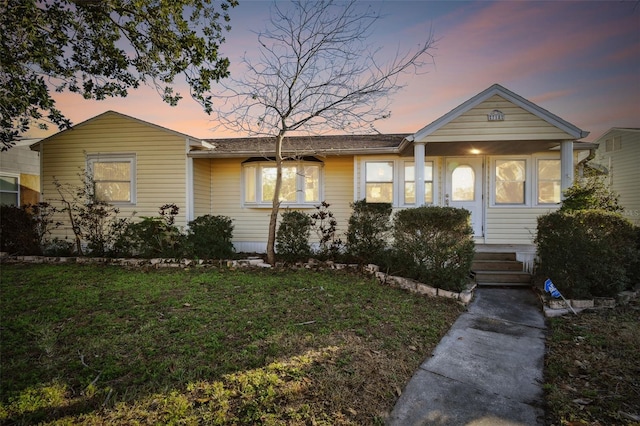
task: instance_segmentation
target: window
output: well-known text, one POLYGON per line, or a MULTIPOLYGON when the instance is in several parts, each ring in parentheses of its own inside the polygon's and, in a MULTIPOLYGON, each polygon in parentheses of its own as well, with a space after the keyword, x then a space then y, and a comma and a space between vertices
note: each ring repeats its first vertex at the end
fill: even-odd
POLYGON ((453 171, 451 175, 451 189, 452 193, 451 196, 452 201, 475 201, 475 173, 472 167, 468 165, 458 165, 453 171))
POLYGON ((605 152, 610 152, 617 151, 621 150, 622 146, 621 141, 621 136, 614 136, 614 137, 610 139, 606 139, 605 146, 605 152))
POLYGON ((496 160, 495 167, 495 204, 525 204, 526 170, 526 160, 496 160))
MULTIPOLYGON (((282 182, 280 194, 280 200, 284 205, 307 204, 318 204, 321 199, 321 171, 322 163, 314 159, 310 161, 294 162, 287 162, 282 168, 282 182)), ((249 160, 243 164, 244 194, 244 202, 250 204, 270 206, 274 195, 277 169, 274 162, 260 162, 253 160, 249 160)))
POLYGON ((537 204, 558 204, 561 200, 561 160, 541 160, 538 161, 537 179, 538 177, 537 204))
POLYGON ((19 206, 19 189, 20 187, 19 176, 5 175, 0 175, 0 205, 10 205, 19 206))
MULTIPOLYGON (((405 204, 415 204, 415 167, 414 162, 404 162, 404 200, 405 204)), ((424 170, 425 190, 425 196, 424 203, 433 203, 433 161, 426 161, 424 170)))
POLYGON ((98 200, 113 203, 135 203, 135 155, 88 155, 88 169, 93 178, 95 195, 98 200))
POLYGON ((365 197, 367 202, 374 203, 393 203, 394 199, 393 185, 394 165, 392 161, 365 162, 365 197))

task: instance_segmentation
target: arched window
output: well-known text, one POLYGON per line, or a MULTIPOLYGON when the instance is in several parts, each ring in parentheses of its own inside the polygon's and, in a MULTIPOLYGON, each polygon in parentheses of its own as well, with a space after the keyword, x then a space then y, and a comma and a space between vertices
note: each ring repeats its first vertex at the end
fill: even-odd
POLYGON ((473 168, 468 165, 459 165, 452 171, 451 180, 452 201, 474 201, 475 197, 475 174, 473 168))

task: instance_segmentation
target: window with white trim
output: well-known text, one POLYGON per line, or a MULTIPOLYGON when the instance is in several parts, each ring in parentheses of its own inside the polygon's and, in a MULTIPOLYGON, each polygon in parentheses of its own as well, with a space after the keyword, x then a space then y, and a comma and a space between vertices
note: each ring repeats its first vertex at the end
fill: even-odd
POLYGON ((539 159, 537 163, 537 204, 558 204, 561 200, 561 161, 556 159, 539 159))
POLYGON ((370 161, 365 163, 365 198, 368 203, 394 203, 394 161, 370 161))
MULTIPOLYGON (((301 161, 286 161, 282 168, 282 182, 280 194, 280 199, 283 206, 308 205, 317 205, 322 199, 322 162, 313 158, 301 161)), ((271 206, 275 189, 277 167, 273 161, 259 161, 251 159, 243 163, 243 174, 244 204, 251 206, 271 206)))
MULTIPOLYGON (((404 162, 404 204, 415 204, 415 166, 413 161, 409 162, 404 162)), ((424 202, 428 204, 433 203, 433 196, 434 192, 433 181, 433 161, 426 161, 424 167, 425 193, 425 197, 424 202)))
POLYGON ((506 160, 496 160, 494 172, 495 174, 495 191, 494 196, 495 204, 500 205, 526 205, 526 160, 504 159, 506 160))
POLYGON ((19 206, 20 202, 19 198, 20 194, 20 180, 19 175, 12 175, 4 174, 0 176, 0 205, 8 205, 19 206))
POLYGON ((491 179, 493 188, 492 199, 492 206, 511 207, 520 206, 524 207, 539 206, 549 207, 558 205, 561 201, 561 161, 558 157, 547 154, 537 154, 539 155, 495 158, 492 161, 492 174, 491 179))
POLYGON ((98 200, 116 204, 120 203, 125 204, 135 204, 136 200, 135 168, 136 160, 135 154, 110 154, 106 155, 92 154, 87 156, 88 170, 92 177, 94 184, 95 195, 98 200))

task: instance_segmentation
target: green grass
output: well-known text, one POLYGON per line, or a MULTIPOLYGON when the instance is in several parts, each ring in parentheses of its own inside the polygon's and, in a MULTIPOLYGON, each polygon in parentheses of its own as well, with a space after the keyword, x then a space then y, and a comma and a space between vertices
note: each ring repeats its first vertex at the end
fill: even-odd
POLYGON ((0 353, 1 359, 0 422, 12 424, 254 424, 382 424, 397 398, 397 389, 401 389, 464 308, 450 300, 425 298, 386 287, 369 278, 334 272, 286 271, 178 270, 133 271, 115 267, 80 265, 2 265, 0 280, 0 353))
POLYGON ((640 425, 640 328, 640 305, 637 303, 595 312, 583 312, 577 315, 551 319, 547 346, 548 352, 545 362, 545 386, 548 409, 547 425, 640 425))

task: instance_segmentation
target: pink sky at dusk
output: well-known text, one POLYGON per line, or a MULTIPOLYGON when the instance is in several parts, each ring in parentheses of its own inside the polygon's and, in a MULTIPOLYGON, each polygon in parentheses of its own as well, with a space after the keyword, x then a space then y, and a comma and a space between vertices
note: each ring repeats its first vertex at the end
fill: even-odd
MULTIPOLYGON (((585 140, 593 140, 612 127, 640 127, 640 6, 634 1, 480 1, 476 2, 408 1, 363 2, 381 10, 384 15, 370 44, 391 52, 416 46, 432 30, 438 41, 433 52, 434 64, 426 66, 419 75, 405 75, 401 79, 406 86, 392 100, 390 118, 376 124, 376 129, 383 133, 413 133, 496 82, 577 126, 592 133, 585 140)), ((74 94, 55 94, 57 105, 73 123, 79 123, 107 110, 113 110, 200 138, 244 136, 219 129, 211 131, 215 124, 196 102, 189 98, 187 87, 175 86, 185 97, 176 108, 165 105, 153 88, 146 87, 130 92, 128 98, 114 98, 103 101, 87 101, 74 94)), ((251 31, 263 28, 268 18, 269 2, 240 0, 240 4, 230 12, 232 29, 221 48, 221 53, 232 60, 231 73, 237 72, 238 59, 243 54, 251 55, 258 38, 251 31)), ((30 136, 39 137, 54 133, 51 129, 47 134, 33 132, 30 136)))

